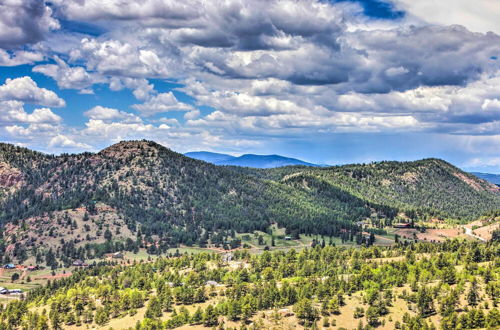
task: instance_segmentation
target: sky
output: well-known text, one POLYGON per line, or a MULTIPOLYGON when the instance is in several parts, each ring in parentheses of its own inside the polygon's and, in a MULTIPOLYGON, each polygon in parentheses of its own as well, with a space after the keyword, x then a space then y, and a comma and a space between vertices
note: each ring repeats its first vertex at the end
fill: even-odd
POLYGON ((278 154, 323 164, 365 163, 382 160, 412 160, 432 157, 441 158, 467 170, 500 173, 500 11, 500 2, 496 0, 212 0, 51 0, 0 0, 0 141, 54 154, 99 150, 122 140, 149 139, 179 152, 204 150, 238 155, 243 153, 278 154))

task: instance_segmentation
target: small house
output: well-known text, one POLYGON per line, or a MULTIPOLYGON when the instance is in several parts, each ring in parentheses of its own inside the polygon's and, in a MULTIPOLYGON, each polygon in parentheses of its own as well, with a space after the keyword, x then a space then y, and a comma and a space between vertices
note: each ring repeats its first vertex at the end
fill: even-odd
POLYGON ((82 260, 78 259, 79 260, 75 260, 73 263, 73 266, 79 267, 83 267, 85 264, 82 260))
POLYGON ((288 236, 285 236, 284 239, 287 240, 292 240, 292 237, 288 236))
POLYGON ((219 286, 218 282, 209 280, 210 281, 206 281, 205 285, 210 286, 219 286))
POLYGON ((409 223, 394 223, 393 226, 393 228, 410 228, 411 226, 411 224, 409 223))
POLYGON ((124 254, 121 252, 116 252, 114 253, 110 256, 114 259, 122 259, 124 258, 124 254))

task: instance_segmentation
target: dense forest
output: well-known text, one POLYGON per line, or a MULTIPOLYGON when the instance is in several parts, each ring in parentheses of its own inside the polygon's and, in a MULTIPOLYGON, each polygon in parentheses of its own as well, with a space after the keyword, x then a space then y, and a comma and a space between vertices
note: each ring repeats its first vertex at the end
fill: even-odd
MULTIPOLYGON (((186 157, 150 141, 130 141, 119 143, 96 153, 47 155, 7 144, 0 144, 0 225, 5 229, 0 251, 17 251, 19 260, 27 256, 22 245, 32 246, 36 250, 36 237, 28 241, 26 232, 46 222, 48 230, 38 229, 39 240, 44 232, 66 227, 71 230, 84 226, 88 241, 90 233, 103 231, 101 237, 107 238, 105 248, 93 246, 103 251, 148 247, 150 253, 159 253, 180 244, 204 246, 208 243, 225 244, 234 239, 235 233, 249 233, 255 230, 266 231, 272 223, 285 228, 287 234, 296 238, 300 234, 314 234, 351 239, 361 230, 355 222, 369 218, 378 227, 389 225, 402 213, 407 221, 435 217, 460 221, 473 219, 488 211, 500 208, 499 188, 468 174, 443 161, 430 159, 414 162, 388 162, 320 168, 306 167, 287 167, 265 170, 217 166, 186 157), (103 222, 114 222, 116 231, 101 227, 103 222), (74 210, 85 210, 79 219, 74 210), (122 227, 127 227, 127 234, 119 233, 122 227), (114 217, 106 216, 103 210, 113 213, 114 217), (16 248, 8 247, 17 243, 16 248)), ((67 256, 79 257, 83 237, 60 243, 67 256)))
POLYGON ((383 327, 394 329, 473 329, 480 328, 497 329, 500 325, 500 245, 496 242, 484 244, 454 240, 441 244, 422 243, 400 244, 390 247, 341 248, 327 245, 297 251, 293 250, 252 255, 242 249, 229 255, 203 253, 195 255, 175 255, 158 258, 153 261, 129 264, 107 263, 80 270, 68 278, 55 281, 32 291, 22 300, 9 303, 0 312, 0 329, 58 329, 66 327, 115 327, 135 329, 170 329, 186 325, 223 329, 284 329, 289 322, 316 329, 320 327, 341 329, 348 323, 349 328, 368 329, 383 327))

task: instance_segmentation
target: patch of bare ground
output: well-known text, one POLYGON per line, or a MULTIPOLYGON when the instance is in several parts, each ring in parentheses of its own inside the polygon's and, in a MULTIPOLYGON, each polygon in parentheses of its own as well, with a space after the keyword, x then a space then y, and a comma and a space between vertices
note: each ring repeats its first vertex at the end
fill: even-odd
POLYGON ((105 230, 109 230, 112 234, 113 240, 122 240, 135 237, 132 232, 128 229, 123 218, 118 215, 114 209, 106 205, 101 204, 96 207, 97 211, 93 214, 88 213, 84 207, 62 211, 58 211, 41 216, 28 218, 19 225, 15 225, 11 223, 5 225, 5 235, 7 245, 6 250, 7 253, 12 253, 14 246, 14 242, 19 242, 26 248, 35 247, 46 249, 50 248, 54 249, 60 246, 65 242, 74 242, 76 247, 83 246, 88 243, 103 243, 107 240, 104 237, 105 230))
POLYGON ((418 177, 416 173, 410 172, 405 172, 401 177, 401 179, 405 182, 409 184, 413 184, 417 182, 418 181, 418 177))
POLYGON ((456 172, 452 174, 470 186, 477 191, 481 191, 487 190, 495 192, 500 192, 500 188, 496 185, 481 179, 474 179, 469 177, 463 173, 456 172), (482 184, 479 183, 481 182, 482 184))
POLYGON ((403 229, 398 229, 394 232, 403 238, 410 239, 417 239, 422 241, 433 242, 442 242, 447 239, 459 237, 464 237, 462 228, 446 228, 430 229, 426 229, 425 232, 421 232, 418 230, 411 228, 407 228, 403 229))
POLYGON ((494 231, 499 228, 500 228, 500 222, 498 222, 493 224, 492 224, 481 227, 474 230, 473 231, 474 234, 486 240, 491 240, 493 232, 494 231))
POLYGON ((51 280, 63 278, 71 276, 73 274, 70 272, 62 274, 49 275, 36 277, 38 278, 36 279, 42 279, 51 280))

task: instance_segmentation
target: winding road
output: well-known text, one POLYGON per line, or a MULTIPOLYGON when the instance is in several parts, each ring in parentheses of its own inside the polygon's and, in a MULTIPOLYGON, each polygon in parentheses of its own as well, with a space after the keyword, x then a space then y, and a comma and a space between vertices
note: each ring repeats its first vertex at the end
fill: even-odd
POLYGON ((474 234, 471 228, 465 227, 464 225, 465 230, 465 234, 480 240, 484 242, 487 240, 483 238, 474 234))

